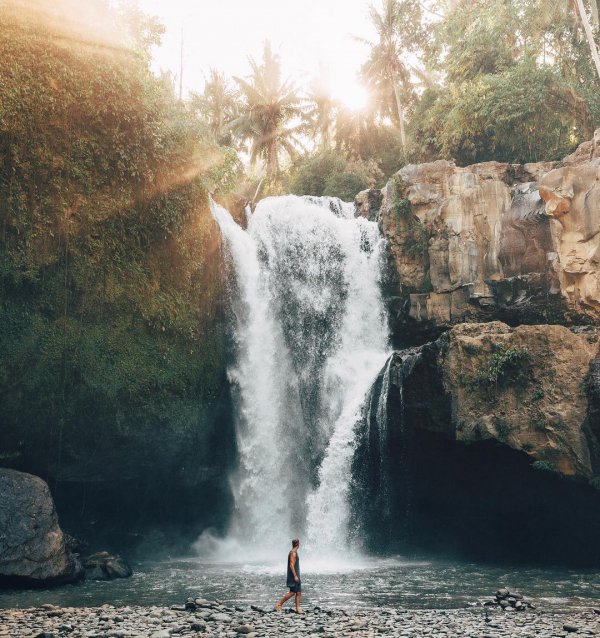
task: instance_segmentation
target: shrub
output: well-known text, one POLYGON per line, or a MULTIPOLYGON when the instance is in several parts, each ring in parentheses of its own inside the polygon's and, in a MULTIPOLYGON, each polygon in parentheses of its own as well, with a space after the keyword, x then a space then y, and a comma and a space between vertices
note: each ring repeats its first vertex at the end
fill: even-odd
POLYGON ((311 155, 305 156, 297 160, 290 170, 288 181, 288 190, 293 193, 299 195, 328 196, 337 197, 345 201, 353 201, 355 196, 362 190, 372 188, 381 183, 383 176, 375 162, 350 158, 345 152, 337 150, 321 150, 311 155))
POLYGON ((512 347, 508 348, 502 345, 496 347, 496 351, 492 355, 491 359, 487 368, 474 378, 476 383, 489 386, 501 386, 510 384, 527 383, 530 379, 529 375, 531 360, 531 355, 527 347, 512 347))

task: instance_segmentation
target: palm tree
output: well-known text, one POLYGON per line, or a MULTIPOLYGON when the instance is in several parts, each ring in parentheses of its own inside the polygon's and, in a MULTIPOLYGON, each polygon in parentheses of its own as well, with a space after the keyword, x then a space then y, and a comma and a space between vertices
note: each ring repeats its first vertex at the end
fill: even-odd
POLYGON ((304 114, 305 126, 306 131, 314 138, 318 138, 320 143, 320 147, 324 149, 331 149, 332 145, 336 116, 339 106, 336 100, 332 97, 324 83, 321 79, 315 77, 310 86, 308 96, 308 108, 304 114))
POLYGON ((210 69, 209 76, 205 83, 203 94, 192 93, 190 100, 190 108, 199 114, 200 118, 206 122, 217 143, 227 146, 231 141, 225 127, 238 116, 239 94, 222 72, 214 69, 210 69))
POLYGON ((393 112, 398 121, 402 147, 406 147, 405 122, 405 114, 406 104, 413 91, 411 84, 411 69, 405 58, 407 53, 413 52, 422 38, 421 5, 417 0, 383 0, 383 6, 380 13, 372 4, 370 8, 370 17, 379 38, 375 43, 367 42, 371 48, 369 57, 361 70, 361 75, 371 86, 378 97, 381 111, 384 115, 386 110, 393 112), (395 105, 390 110, 390 97, 395 105))
POLYGON ((240 108, 240 115, 230 123, 230 128, 234 134, 243 144, 247 144, 252 165, 261 159, 265 162, 267 175, 270 177, 278 175, 280 168, 279 158, 283 151, 293 158, 297 155, 297 148, 300 144, 298 137, 300 131, 299 120, 303 112, 303 101, 299 96, 292 81, 281 79, 281 67, 279 57, 272 52, 270 44, 267 40, 264 45, 263 58, 261 65, 250 57, 251 74, 248 79, 236 78, 243 99, 240 108))

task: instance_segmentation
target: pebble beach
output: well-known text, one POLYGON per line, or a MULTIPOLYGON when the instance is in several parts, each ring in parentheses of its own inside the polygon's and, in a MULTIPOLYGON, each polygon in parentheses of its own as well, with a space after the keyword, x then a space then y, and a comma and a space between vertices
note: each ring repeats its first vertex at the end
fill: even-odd
POLYGON ((166 607, 113 606, 89 607, 61 607, 46 605, 37 608, 0 610, 0 638, 147 638, 196 637, 242 638, 311 636, 326 638, 385 636, 443 638, 468 637, 478 638, 525 637, 564 638, 571 635, 600 636, 600 608, 562 613, 541 610, 519 612, 480 608, 451 610, 415 610, 395 609, 359 610, 325 609, 318 607, 305 608, 303 615, 297 615, 290 609, 279 612, 256 607, 226 606, 216 601, 197 599, 193 605, 166 607))

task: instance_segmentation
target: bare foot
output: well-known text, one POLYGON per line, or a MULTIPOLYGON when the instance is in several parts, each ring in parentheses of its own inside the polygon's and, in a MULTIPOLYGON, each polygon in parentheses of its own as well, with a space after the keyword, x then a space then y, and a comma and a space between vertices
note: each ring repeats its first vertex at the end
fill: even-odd
POLYGON ((304 615, 304 612, 300 611, 302 610, 296 609, 295 613, 299 615, 304 615))
POLYGON ((279 603, 275 605, 275 610, 279 612, 281 612, 283 611, 282 607, 279 603))

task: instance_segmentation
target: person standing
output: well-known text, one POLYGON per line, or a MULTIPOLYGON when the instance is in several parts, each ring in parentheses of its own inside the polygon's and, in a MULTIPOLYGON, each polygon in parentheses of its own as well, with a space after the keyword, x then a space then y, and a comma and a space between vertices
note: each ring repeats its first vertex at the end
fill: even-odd
POLYGON ((288 555, 287 566, 287 586, 289 590, 275 606, 277 611, 282 611, 283 604, 295 596, 295 610, 297 614, 303 614, 300 608, 301 592, 300 563, 298 553, 300 542, 299 538, 292 540, 292 548, 288 555))

